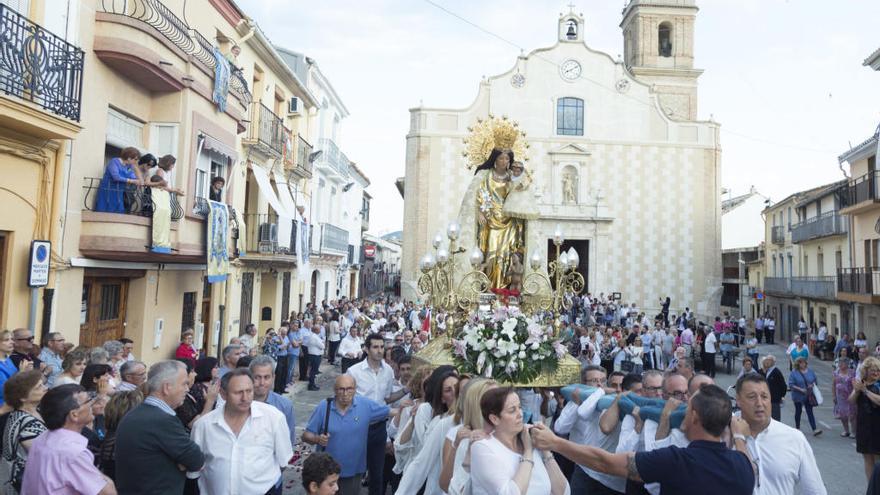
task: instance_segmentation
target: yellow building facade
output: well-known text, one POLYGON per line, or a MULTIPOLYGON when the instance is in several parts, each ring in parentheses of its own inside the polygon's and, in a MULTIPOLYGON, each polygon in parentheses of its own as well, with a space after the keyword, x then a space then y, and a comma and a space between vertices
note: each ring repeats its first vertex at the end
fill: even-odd
MULTIPOLYGON (((6 210, 0 216, 4 246, 4 308, 27 308, 28 289, 21 282, 31 237, 53 239, 52 295, 39 309, 50 321, 43 329, 62 332, 69 342, 92 346, 127 336, 135 342, 135 355, 149 363, 173 356, 183 329, 194 328, 197 345, 213 356, 248 323, 258 323, 262 329, 278 325, 298 300, 300 285, 294 284, 297 259, 291 240, 279 243, 272 231, 296 232, 294 191, 307 196, 311 147, 306 139, 313 100, 294 72, 286 65, 256 24, 228 0, 107 2, 84 0, 76 3, 76 28, 84 60, 81 122, 43 116, 59 123, 30 126, 53 130, 52 136, 21 137, 22 145, 42 143, 41 167, 1 163, 18 169, 21 176, 5 194, 21 196, 14 212, 6 210), (173 155, 177 165, 164 176, 171 187, 183 193, 170 196, 169 253, 152 250, 155 201, 136 188, 124 191, 121 211, 109 212, 99 206, 98 196, 108 162, 129 146, 158 157, 173 155), (208 201, 215 176, 226 181, 215 198, 229 206, 230 220, 226 241, 231 259, 228 278, 224 282, 207 283, 208 201), (229 65, 220 77, 228 91, 214 94, 218 67, 229 65), (254 173, 268 177, 269 190, 261 190, 254 173), (63 171, 60 191, 52 193, 58 171, 63 171), (67 168, 54 165, 65 158, 69 154, 67 168), (76 137, 68 149, 62 141, 76 137), (38 202, 47 195, 57 201, 38 202), (291 228, 277 229, 286 220, 291 228)), ((4 311, 2 316, 5 327, 24 326, 27 314, 4 311)), ((16 160, 36 164, 25 145, 16 160)))
POLYGON ((0 175, 0 202, 3 206, 0 218, 0 328, 30 327, 38 330, 50 326, 51 314, 44 311, 43 300, 52 300, 56 274, 50 269, 49 286, 32 291, 28 284, 28 270, 32 240, 51 241, 51 250, 46 253, 52 267, 58 266, 63 238, 62 227, 66 165, 71 141, 81 132, 82 88, 84 69, 84 54, 73 37, 65 37, 67 18, 61 18, 41 1, 0 3, 0 32, 4 33, 4 49, 0 55, 0 175))

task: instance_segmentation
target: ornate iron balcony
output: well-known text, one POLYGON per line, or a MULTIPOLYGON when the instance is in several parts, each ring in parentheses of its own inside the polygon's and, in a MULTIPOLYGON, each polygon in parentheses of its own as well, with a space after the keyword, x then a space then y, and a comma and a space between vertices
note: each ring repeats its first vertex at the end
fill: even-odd
POLYGON ((0 91, 24 100, 28 100, 57 115, 76 121, 80 121, 84 53, 81 49, 39 26, 4 4, 0 4, 0 91))
MULTIPOLYGON (((96 9, 101 12, 129 17, 143 22, 155 29, 174 45, 185 53, 191 56, 212 71, 216 69, 216 62, 213 51, 214 45, 198 31, 190 29, 188 25, 159 0, 102 0, 96 9)), ((247 83, 240 71, 233 69, 228 83, 230 91, 238 95, 242 103, 246 108, 252 101, 252 96, 247 83)))
MULTIPOLYGON (((151 217, 155 207, 152 197, 149 193, 150 188, 112 183, 106 186, 108 193, 119 193, 123 196, 124 214, 151 217)), ((99 211, 95 208, 102 178, 96 177, 85 177, 83 188, 83 208, 88 211, 99 211)), ((171 220, 180 220, 183 216, 183 209, 180 205, 176 194, 171 193, 171 220)))

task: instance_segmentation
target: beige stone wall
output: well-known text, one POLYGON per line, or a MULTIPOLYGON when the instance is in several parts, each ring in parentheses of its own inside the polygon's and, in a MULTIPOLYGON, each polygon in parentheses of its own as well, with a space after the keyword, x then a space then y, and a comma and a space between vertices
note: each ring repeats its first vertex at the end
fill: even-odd
MULTIPOLYGON (((510 116, 526 133, 530 146, 527 165, 535 176, 535 192, 542 219, 526 228, 536 228, 546 240, 556 223, 561 223, 567 238, 589 240, 590 273, 588 277, 591 293, 621 291, 625 301, 631 301, 648 310, 659 310, 658 298, 670 295, 675 309, 689 308, 714 314, 713 303, 720 288, 720 150, 716 123, 677 121, 666 118, 652 89, 631 77, 608 56, 578 44, 562 43, 518 59, 515 67, 482 83, 474 104, 462 110, 419 108, 411 110, 411 126, 407 138, 402 281, 403 296, 415 300, 418 259, 430 250, 430 239, 458 215, 462 197, 473 174, 465 166, 462 141, 477 118, 490 114, 510 116), (555 133, 555 101, 562 97, 578 97, 585 101, 585 136, 562 136, 555 133), (557 62, 575 58, 594 83, 562 81, 551 61, 557 62), (564 204, 560 179, 568 170, 578 173, 577 204, 564 204), (510 84, 510 77, 518 71, 527 81, 521 89, 510 84), (614 89, 620 80, 626 81, 625 91, 614 89)), ((534 246, 545 254, 546 246, 534 246)))
MULTIPOLYGON (((235 117, 253 120, 247 116, 249 110, 230 94, 227 113, 219 112, 209 99, 213 75, 204 73, 181 56, 181 52, 160 35, 150 34, 142 23, 109 23, 96 19, 99 1, 85 0, 80 13, 80 45, 86 53, 83 105, 83 130, 73 145, 70 177, 64 202, 66 208, 64 245, 57 247, 66 264, 73 258, 81 258, 80 241, 83 230, 83 181, 85 177, 101 177, 105 166, 104 149, 108 130, 107 111, 113 108, 145 124, 140 142, 149 150, 153 140, 150 123, 177 123, 177 164, 174 171, 174 184, 187 192, 182 202, 185 211, 190 212, 195 188, 195 164, 199 132, 205 132, 237 151, 238 159, 232 166, 227 185, 229 202, 240 214, 244 214, 248 150, 242 144, 235 117), (116 71, 95 55, 94 46, 102 44, 102 38, 119 37, 154 52, 172 65, 168 70, 192 78, 190 87, 170 92, 150 92, 134 80, 135 74, 116 71)), ((152 361, 172 356, 180 333, 183 292, 197 291, 196 322, 202 321, 202 271, 174 271, 149 269, 145 277, 130 280, 127 304, 125 335, 135 340, 137 355, 152 361), (159 347, 153 347, 153 327, 157 318, 164 319, 165 329, 159 347)), ((276 96, 284 100, 302 90, 291 85, 289 76, 256 37, 249 35, 249 41, 241 42, 242 52, 238 60, 255 98, 276 109, 276 96), (257 92, 251 81, 258 69, 262 75, 261 92, 257 92)), ((223 344, 239 332, 242 268, 233 266, 228 282, 213 284, 209 321, 204 321, 204 331, 209 334, 209 354, 216 354, 217 339, 223 344), (215 339, 213 329, 220 322, 220 335, 215 339), (220 305, 225 305, 224 320, 220 321, 220 305)), ((52 282, 56 290, 54 327, 74 343, 79 340, 79 316, 84 269, 66 266, 52 282)), ((213 43, 228 38, 237 42, 248 34, 232 26, 207 2, 185 4, 180 0, 163 0, 164 4, 179 17, 186 17, 192 26, 213 43)), ((175 245, 182 254, 198 254, 205 244, 205 221, 188 213, 172 228, 175 245)), ((253 312, 249 318, 256 323, 263 298, 274 306, 272 326, 277 327, 281 319, 274 318, 281 309, 281 284, 268 284, 261 290, 266 272, 255 277, 253 312)), ((299 117, 287 118, 285 101, 281 101, 286 126, 296 132, 309 132, 309 112, 305 110, 299 117)), ((295 274, 291 289, 291 309, 298 309, 299 286, 295 274)), ((283 175, 281 161, 265 160, 258 164, 283 175)), ((106 231, 107 236, 128 235, 134 239, 148 231, 140 227, 126 235, 123 231, 106 231)), ((1 322, 17 326, 26 313, 17 312, 15 319, 1 322)), ((88 224, 88 229, 101 235, 101 225, 88 224)), ((21 265, 23 259, 17 254, 9 260, 21 265)), ((8 299, 20 307, 27 307, 20 299, 8 299)), ((17 217, 23 221, 27 216, 23 213, 17 217)), ((305 180, 300 189, 308 189, 305 180)))

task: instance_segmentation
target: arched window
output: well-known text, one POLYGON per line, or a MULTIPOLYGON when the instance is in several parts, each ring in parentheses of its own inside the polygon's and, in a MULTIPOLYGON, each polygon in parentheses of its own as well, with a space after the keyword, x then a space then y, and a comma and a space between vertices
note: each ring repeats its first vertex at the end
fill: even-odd
POLYGON ((664 22, 659 25, 658 32, 659 55, 663 57, 670 57, 672 54, 672 46, 671 37, 672 29, 671 24, 667 22, 664 22))
POLYGON ((565 97, 557 99, 557 135, 567 135, 584 136, 584 103, 582 99, 571 97, 565 97))

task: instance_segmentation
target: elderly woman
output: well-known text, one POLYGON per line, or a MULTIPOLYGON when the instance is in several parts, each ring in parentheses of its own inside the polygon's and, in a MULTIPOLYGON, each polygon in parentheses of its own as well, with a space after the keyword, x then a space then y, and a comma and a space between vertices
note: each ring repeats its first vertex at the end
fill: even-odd
POLYGON ((176 409, 177 416, 189 431, 196 420, 214 409, 219 391, 219 374, 218 359, 211 357, 207 357, 198 360, 190 375, 191 379, 189 390, 184 399, 183 404, 176 409))
POLYGON ((65 356, 62 362, 62 373, 56 379, 53 386, 57 386, 67 384, 79 384, 82 375, 88 361, 89 354, 87 349, 83 348, 79 348, 71 351, 65 356))
POLYGON ((47 389, 43 382, 42 372, 36 370, 30 370, 16 374, 4 383, 4 395, 8 404, 13 410, 8 416, 3 430, 2 455, 0 459, 0 471, 2 486, 2 493, 19 493, 29 450, 34 440, 47 429, 37 408, 47 389))
POLYGON ((187 362, 190 367, 194 367, 198 356, 198 351, 193 347, 194 339, 194 331, 190 328, 181 333, 180 343, 175 353, 175 358, 179 360, 183 360, 187 362))
POLYGON ((126 360, 123 356, 124 344, 117 340, 110 340, 105 342, 102 346, 107 352, 109 359, 108 364, 110 364, 112 368, 112 373, 114 377, 119 377, 119 372, 122 365, 126 360))
POLYGON ((833 397, 834 405, 833 412, 835 417, 841 421, 844 431, 841 436, 846 437, 850 437, 850 424, 855 427, 855 417, 856 407, 847 400, 853 391, 853 382, 855 378, 855 373, 851 366, 850 360, 844 356, 837 361, 837 365, 833 373, 833 397))
POLYGON ((860 375, 853 383, 853 390, 848 401, 856 406, 856 450, 863 455, 866 477, 870 480, 875 465, 880 455, 880 359, 873 357, 867 357, 861 365, 860 375))
POLYGON ((482 396, 480 405, 484 422, 493 429, 488 439, 475 442, 471 448, 471 469, 472 493, 476 495, 561 495, 570 493, 570 488, 552 453, 533 448, 530 435, 524 425, 519 398, 512 387, 500 387, 486 391, 482 396))
POLYGON ((106 166, 104 174, 99 186, 95 207, 96 212, 125 213, 131 210, 130 198, 134 195, 128 192, 145 183, 137 166, 140 155, 139 150, 133 147, 128 147, 121 150, 119 157, 111 159, 106 166))
POLYGON ((822 435, 822 430, 816 428, 816 423, 813 411, 815 403, 814 389, 817 385, 817 378, 815 374, 808 366, 807 360, 802 357, 798 357, 794 363, 794 368, 789 377, 789 386, 791 390, 791 394, 795 407, 795 425, 798 430, 800 428, 802 409, 806 409, 808 420, 814 436, 822 435))
POLYGON ((118 426, 122 419, 128 412, 141 404, 144 399, 143 395, 139 389, 129 391, 119 392, 111 397, 104 408, 104 418, 106 430, 106 436, 100 448, 97 458, 99 468, 108 477, 115 480, 115 473, 116 469, 115 460, 115 449, 116 433, 118 426))

